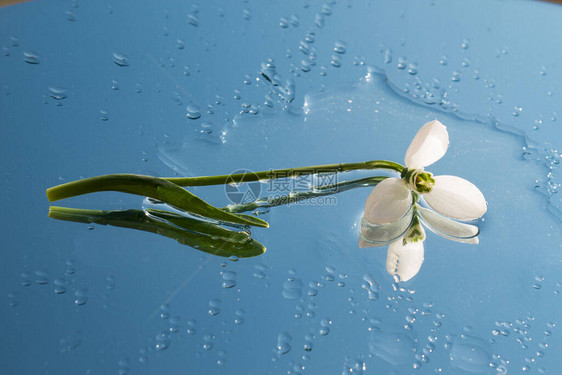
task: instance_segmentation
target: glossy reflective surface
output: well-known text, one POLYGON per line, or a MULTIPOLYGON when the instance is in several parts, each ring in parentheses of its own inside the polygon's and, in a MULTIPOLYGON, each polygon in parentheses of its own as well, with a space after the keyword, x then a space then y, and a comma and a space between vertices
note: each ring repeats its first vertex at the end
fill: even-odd
MULTIPOLYGON (((562 340, 558 325, 562 304, 560 163, 560 101, 562 76, 560 44, 562 7, 536 2, 480 2, 268 1, 243 1, 167 2, 30 2, 0 9, 0 118, 4 132, 0 149, 3 183, 1 317, 3 328, 2 373, 19 374, 58 373, 353 374, 358 373, 557 374, 562 340), (402 162, 408 145, 420 126, 435 118, 446 125, 452 142, 445 157, 430 167, 432 173, 462 176, 480 187, 488 202, 488 211, 480 224, 480 245, 458 244, 427 231, 424 263, 419 274, 406 283, 395 283, 386 270, 386 247, 358 249, 360 219, 370 188, 355 189, 317 200, 276 207, 261 215, 272 226, 253 230, 252 235, 268 249, 264 255, 247 259, 216 258, 162 236, 121 228, 62 222, 49 219, 45 189, 58 183, 101 174, 125 172, 164 176, 193 176, 380 159, 402 162)), ((106 210, 139 209, 150 205, 141 198, 117 193, 100 193, 59 202, 63 206, 106 210)), ((232 195, 220 187, 198 187, 190 190, 218 207, 231 204, 232 195)), ((249 189, 263 196, 309 185, 313 180, 294 180, 282 185, 264 182, 249 189)), ((337 176, 340 180, 370 176, 363 172, 337 176)))

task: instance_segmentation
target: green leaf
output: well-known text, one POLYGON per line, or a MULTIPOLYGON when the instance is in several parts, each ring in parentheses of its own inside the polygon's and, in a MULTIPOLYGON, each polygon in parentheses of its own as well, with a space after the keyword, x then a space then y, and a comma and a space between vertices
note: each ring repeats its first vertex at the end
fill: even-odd
POLYGON ((162 201, 178 209, 221 222, 262 227, 269 227, 268 222, 249 215, 228 213, 213 206, 174 183, 155 177, 130 174, 114 174, 88 178, 64 184, 47 189, 46 194, 50 202, 62 199, 94 192, 107 191, 115 191, 149 197, 162 201))
POLYGON ((145 211, 139 210, 109 211, 79 209, 51 206, 49 210, 49 217, 60 220, 85 223, 93 223, 135 229, 162 235, 176 240, 180 243, 210 254, 225 257, 236 256, 241 258, 259 256, 267 250, 262 244, 250 237, 249 233, 229 230, 212 223, 199 220, 164 211, 149 209, 145 211))

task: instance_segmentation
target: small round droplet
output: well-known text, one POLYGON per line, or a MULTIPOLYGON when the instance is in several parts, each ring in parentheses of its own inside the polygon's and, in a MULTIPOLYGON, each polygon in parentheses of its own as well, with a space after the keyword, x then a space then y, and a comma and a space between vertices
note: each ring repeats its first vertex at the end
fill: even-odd
POLYGON ((201 117, 201 113, 198 107, 197 107, 193 105, 190 105, 186 107, 187 112, 186 116, 190 119, 195 120, 200 118, 201 117))
POLYGON ((128 56, 115 52, 112 54, 113 60, 113 62, 117 65, 123 67, 129 66, 128 56))
POLYGON ((189 14, 187 18, 189 24, 195 27, 198 27, 199 25, 199 21, 198 17, 194 14, 189 14))
POLYGON ((217 299, 210 299, 208 308, 209 307, 208 311, 209 315, 213 316, 218 315, 221 311, 221 307, 220 309, 221 303, 221 301, 217 299))
POLYGON ((224 288, 231 288, 237 285, 237 283, 236 279, 237 275, 236 272, 232 271, 223 271, 222 273, 221 271, 223 281, 222 286, 224 288))
POLYGON ((283 287, 282 296, 286 299, 292 300, 300 298, 302 294, 302 282, 300 279, 296 279, 292 277, 288 279, 283 283, 283 287))
POLYGON ((67 98, 67 91, 65 88, 59 87, 49 87, 49 96, 56 100, 61 100, 67 98))
POLYGON ((170 343, 169 334, 168 332, 161 332, 156 336, 155 341, 155 346, 154 346, 156 350, 164 350, 168 348, 170 343))
POLYGON ((334 52, 340 54, 345 54, 347 46, 347 44, 346 43, 342 41, 339 41, 335 43, 334 48, 334 52))
POLYGON ((203 349, 207 351, 212 349, 213 347, 215 336, 212 334, 205 334, 203 338, 203 346, 202 344, 203 349))
POLYGON ((74 294, 75 298, 74 301, 76 305, 84 305, 86 304, 88 299, 87 294, 87 290, 84 288, 80 288, 76 290, 74 294))
POLYGON ((336 55, 332 55, 330 63, 331 63, 331 65, 337 68, 341 67, 341 62, 340 57, 336 55))
POLYGON ((24 61, 27 63, 35 65, 40 63, 39 56, 34 52, 30 51, 27 51, 23 52, 24 57, 24 61))
POLYGON ((108 113, 106 110, 100 110, 100 120, 103 121, 107 121, 109 120, 108 113))
POLYGON ((62 294, 66 292, 66 280, 63 278, 56 278, 54 281, 54 292, 57 294, 62 294))

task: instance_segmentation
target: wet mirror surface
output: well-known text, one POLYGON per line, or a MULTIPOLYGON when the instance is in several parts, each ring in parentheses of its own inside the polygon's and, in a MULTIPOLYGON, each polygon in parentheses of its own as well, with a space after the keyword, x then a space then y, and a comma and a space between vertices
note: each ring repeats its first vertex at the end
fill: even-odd
MULTIPOLYGON (((561 99, 560 5, 537 2, 471 2, 281 1, 119 2, 31 2, 0 8, 0 120, 5 133, 1 140, 3 254, 0 314, 3 323, 2 374, 88 373, 148 374, 163 373, 212 374, 556 374, 561 364, 562 337, 558 326, 562 304, 562 200, 560 195, 561 99), (359 248, 359 231, 365 203, 372 186, 248 213, 268 221, 270 228, 251 228, 252 237, 268 249, 264 254, 248 258, 215 256, 154 233, 102 225, 51 220, 45 189, 62 183, 108 173, 133 173, 164 177, 212 175, 383 159, 402 163, 410 141, 423 124, 436 119, 447 126, 451 144, 445 156, 427 169, 436 175, 458 175, 477 185, 487 199, 488 212, 475 223, 480 227, 479 245, 452 242, 426 229, 425 259, 418 275, 405 282, 395 280, 386 270, 387 247, 359 248)), ((61 206, 96 210, 159 209, 162 205, 138 196, 107 191, 60 201, 61 206)), ((298 184, 335 183, 373 175, 371 170, 279 181, 262 181, 244 186, 253 198, 292 191, 298 184)), ((187 189, 220 208, 240 201, 239 185, 191 187, 187 189)))

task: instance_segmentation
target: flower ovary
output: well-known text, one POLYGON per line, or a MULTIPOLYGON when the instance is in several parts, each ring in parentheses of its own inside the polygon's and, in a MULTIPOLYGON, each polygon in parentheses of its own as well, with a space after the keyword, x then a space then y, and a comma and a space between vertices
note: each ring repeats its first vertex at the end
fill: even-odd
POLYGON ((434 185, 435 181, 432 174, 419 169, 409 169, 405 168, 401 174, 401 178, 404 179, 411 189, 415 192, 420 194, 429 193, 434 185))

